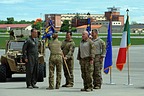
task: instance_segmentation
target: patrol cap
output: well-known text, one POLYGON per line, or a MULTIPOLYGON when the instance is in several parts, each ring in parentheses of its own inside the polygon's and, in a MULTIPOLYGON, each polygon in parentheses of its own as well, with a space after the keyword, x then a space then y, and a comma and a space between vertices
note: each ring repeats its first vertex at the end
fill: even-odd
POLYGON ((52 34, 52 38, 55 39, 58 37, 58 33, 56 32, 52 34))
POLYGON ((99 33, 98 29, 93 29, 92 32, 94 32, 98 34, 99 33))

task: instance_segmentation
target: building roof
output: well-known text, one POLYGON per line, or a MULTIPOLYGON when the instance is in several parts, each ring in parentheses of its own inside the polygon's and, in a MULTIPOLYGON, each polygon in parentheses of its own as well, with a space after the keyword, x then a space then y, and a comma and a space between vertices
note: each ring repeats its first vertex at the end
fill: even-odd
POLYGON ((30 24, 0 24, 0 28, 8 28, 6 27, 15 28, 27 28, 25 27, 32 25, 30 24))
MULTIPOLYGON (((91 25, 91 29, 97 29, 102 27, 102 25, 91 25)), ((76 28, 87 28, 87 25, 83 25, 78 27, 76 28)))

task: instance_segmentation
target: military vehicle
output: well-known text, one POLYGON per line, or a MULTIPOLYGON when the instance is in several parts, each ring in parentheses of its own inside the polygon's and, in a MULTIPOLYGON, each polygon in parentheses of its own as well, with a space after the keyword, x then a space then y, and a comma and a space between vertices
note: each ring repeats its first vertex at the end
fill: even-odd
MULTIPOLYGON (((0 72, 0 82, 6 82, 7 78, 12 78, 12 74, 25 74, 26 72, 26 68, 24 60, 22 54, 22 48, 25 41, 26 40, 9 40, 8 42, 7 40, 5 54, 1 56, 0 72)), ((38 82, 42 82, 44 79, 45 76, 46 78, 46 64, 44 59, 45 53, 45 45, 43 41, 39 41, 39 56, 38 60, 39 64, 39 71, 38 82)))

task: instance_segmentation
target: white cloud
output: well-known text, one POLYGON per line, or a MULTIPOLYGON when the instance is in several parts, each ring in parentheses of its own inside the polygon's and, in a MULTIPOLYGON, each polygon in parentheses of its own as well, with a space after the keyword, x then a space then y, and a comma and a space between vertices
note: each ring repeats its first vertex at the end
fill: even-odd
POLYGON ((26 0, 1 0, 0 3, 7 4, 12 4, 24 2, 26 0))

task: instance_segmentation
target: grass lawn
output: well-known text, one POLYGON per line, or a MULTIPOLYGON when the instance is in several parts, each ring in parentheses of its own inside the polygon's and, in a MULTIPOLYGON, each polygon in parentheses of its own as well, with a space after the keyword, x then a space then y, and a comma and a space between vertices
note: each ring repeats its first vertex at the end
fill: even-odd
POLYGON ((1 49, 6 48, 6 40, 9 40, 9 37, 0 37, 0 49, 3 48, 1 49))
MULTIPOLYGON (((131 45, 144 45, 144 39, 142 38, 131 38, 131 45)), ((4 49, 6 45, 6 40, 9 40, 9 37, 8 36, 4 37, 1 36, 0 39, 0 48, 3 48, 4 49)), ((113 38, 112 41, 112 45, 115 46, 120 46, 120 44, 121 38, 113 38)), ((79 46, 81 39, 82 38, 73 38, 73 39, 76 44, 76 46, 79 46)), ((81 34, 73 34, 73 36, 81 36, 81 34)), ((60 41, 63 41, 65 39, 63 38, 59 38, 60 41)), ((61 34, 61 35, 59 33, 59 37, 60 36, 65 36, 65 34, 61 34)), ((121 36, 123 34, 117 34, 117 36, 121 36)), ((106 38, 102 38, 105 42, 106 42, 106 38)), ((130 35, 133 36, 140 36, 137 34, 138 35, 134 34, 136 35, 130 35)), ((105 36, 108 34, 102 34, 101 37, 102 35, 105 36)), ((140 34, 143 35, 144 35, 144 34, 140 34)))

